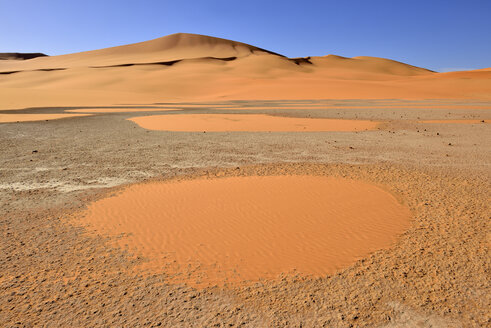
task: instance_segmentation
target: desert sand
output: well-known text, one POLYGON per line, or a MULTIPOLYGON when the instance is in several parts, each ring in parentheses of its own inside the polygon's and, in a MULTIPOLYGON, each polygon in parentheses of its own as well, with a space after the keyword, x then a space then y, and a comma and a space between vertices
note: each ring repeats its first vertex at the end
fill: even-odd
POLYGON ((73 117, 80 117, 89 115, 91 114, 0 114, 0 123, 22 122, 31 121, 46 121, 55 119, 59 119, 73 117))
POLYGON ((350 265, 374 251, 392 245, 409 226, 411 214, 408 208, 402 205, 389 193, 375 186, 352 180, 306 176, 273 176, 269 177, 234 177, 218 179, 199 179, 177 182, 145 184, 131 187, 114 197, 103 199, 90 205, 83 221, 100 232, 115 236, 125 234, 131 236, 122 241, 123 245, 151 261, 145 265, 159 271, 167 267, 166 273, 175 276, 173 280, 187 283, 193 286, 211 286, 275 278, 282 273, 300 272, 305 275, 323 276, 350 265))
POLYGON ((136 117, 128 119, 146 129, 155 130, 199 132, 240 131, 302 131, 306 132, 319 131, 359 131, 375 129, 379 123, 375 122, 359 120, 323 119, 319 118, 298 118, 274 116, 255 114, 242 115, 240 114, 187 114, 183 115, 160 115, 136 117))
POLYGON ((421 121, 422 123, 439 124, 482 124, 489 123, 489 120, 485 121, 487 120, 427 120, 425 121, 421 121))
POLYGON ((0 216, 0 327, 150 326, 181 327, 485 327, 491 322, 489 231, 491 80, 491 69, 440 73, 383 58, 329 56, 292 58, 243 43, 193 34, 176 34, 141 43, 60 56, 7 56, 0 63, 0 216))
POLYGON ((159 112, 180 110, 180 108, 172 107, 168 108, 156 107, 158 108, 146 107, 142 106, 138 108, 128 108, 130 107, 122 108, 96 108, 76 109, 66 110, 66 112, 73 113, 118 113, 139 112, 146 112, 159 111, 159 112))
POLYGON ((40 57, 28 60, 0 60, 0 108, 18 108, 52 106, 111 105, 125 103, 149 103, 163 101, 201 101, 251 99, 401 99, 440 99, 445 98, 490 100, 491 71, 485 70, 439 73, 387 59, 371 57, 346 58, 334 55, 291 59, 275 53, 238 42, 193 34, 176 34, 153 40, 124 46, 51 57, 40 57))

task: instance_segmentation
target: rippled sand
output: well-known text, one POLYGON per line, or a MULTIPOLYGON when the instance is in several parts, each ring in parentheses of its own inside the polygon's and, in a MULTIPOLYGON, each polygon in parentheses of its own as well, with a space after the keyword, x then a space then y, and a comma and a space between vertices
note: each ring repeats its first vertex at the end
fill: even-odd
POLYGON ((116 196, 98 201, 90 205, 84 220, 101 232, 112 235, 129 234, 127 238, 122 238, 119 242, 152 261, 146 264, 154 268, 167 268, 169 274, 182 273, 176 278, 194 285, 205 284, 209 285, 277 277, 282 273, 295 271, 300 274, 322 276, 348 266, 373 251, 393 244, 398 236, 409 227, 410 210, 402 205, 389 193, 373 185, 357 181, 339 178, 306 176, 278 176, 256 177, 252 176, 215 179, 200 179, 177 182, 162 182, 131 186, 116 196))

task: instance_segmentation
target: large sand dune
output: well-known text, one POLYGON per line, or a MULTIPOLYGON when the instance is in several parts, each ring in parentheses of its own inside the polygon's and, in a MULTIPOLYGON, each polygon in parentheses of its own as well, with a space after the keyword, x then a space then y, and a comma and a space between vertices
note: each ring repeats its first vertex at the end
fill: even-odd
POLYGON ((0 63, 1 71, 18 71, 48 69, 64 69, 77 67, 124 66, 143 64, 150 64, 171 65, 177 61, 203 58, 205 59, 230 60, 256 54, 269 54, 275 56, 282 57, 281 55, 243 43, 201 35, 179 33, 144 42, 72 54, 39 58, 20 65, 16 62, 8 62, 0 63))
POLYGON ((359 57, 347 58, 331 55, 320 57, 290 58, 243 43, 206 36, 190 34, 175 34, 149 41, 92 51, 56 56, 40 57, 28 60, 0 60, 0 109, 10 109, 37 106, 100 105, 117 104, 124 102, 143 103, 191 100, 264 99, 388 98, 456 98, 491 99, 491 73, 488 69, 462 72, 438 73, 392 60, 373 57, 359 57))

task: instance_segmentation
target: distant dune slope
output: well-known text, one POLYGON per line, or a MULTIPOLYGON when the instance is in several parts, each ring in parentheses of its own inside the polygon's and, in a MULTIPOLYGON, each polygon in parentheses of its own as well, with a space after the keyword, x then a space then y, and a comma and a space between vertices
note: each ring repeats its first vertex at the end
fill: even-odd
POLYGON ((124 102, 145 103, 169 101, 247 99, 307 99, 346 98, 370 99, 379 98, 458 98, 491 99, 491 71, 487 69, 463 72, 436 73, 426 69, 387 59, 372 57, 358 57, 348 58, 332 55, 321 57, 289 58, 273 52, 239 42, 200 35, 179 33, 144 42, 97 50, 58 56, 39 57, 27 60, 0 60, 0 109, 11 109, 36 106, 101 105, 119 104, 124 102))
POLYGON ((375 57, 362 56, 350 58, 332 55, 321 57, 314 57, 310 60, 318 66, 324 68, 371 72, 377 74, 386 74, 406 76, 421 75, 430 73, 434 73, 429 70, 388 59, 375 57))

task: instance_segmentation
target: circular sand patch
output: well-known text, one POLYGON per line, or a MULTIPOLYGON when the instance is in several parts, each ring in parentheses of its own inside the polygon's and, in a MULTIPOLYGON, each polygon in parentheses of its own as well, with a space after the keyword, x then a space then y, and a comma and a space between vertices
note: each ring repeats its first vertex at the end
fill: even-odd
POLYGON ((338 131, 356 131, 373 130, 378 126, 378 122, 363 120, 355 120, 312 118, 299 118, 275 116, 260 114, 177 114, 173 115, 162 115, 135 117, 129 119, 143 128, 153 130, 177 131, 186 132, 215 132, 236 131, 291 132, 338 131))
POLYGON ((350 265, 374 251, 392 245, 400 234, 409 227, 410 211, 396 200, 391 194, 376 186, 361 182, 342 178, 305 176, 268 176, 264 177, 234 177, 151 183, 131 186, 115 196, 97 201, 89 205, 84 220, 99 232, 112 234, 129 234, 118 242, 150 260, 146 265, 153 269, 167 271, 174 279, 195 285, 208 285, 276 277, 280 274, 292 272, 309 275, 325 275, 350 265))

